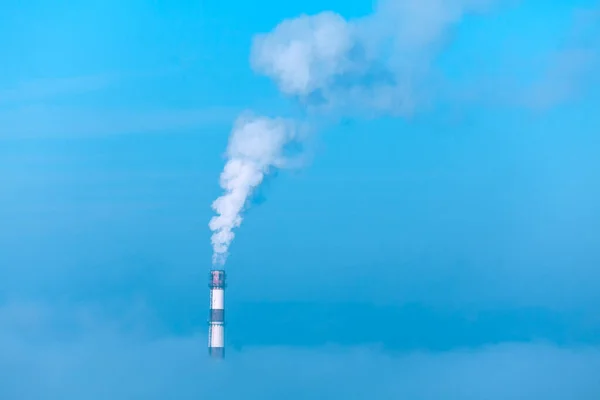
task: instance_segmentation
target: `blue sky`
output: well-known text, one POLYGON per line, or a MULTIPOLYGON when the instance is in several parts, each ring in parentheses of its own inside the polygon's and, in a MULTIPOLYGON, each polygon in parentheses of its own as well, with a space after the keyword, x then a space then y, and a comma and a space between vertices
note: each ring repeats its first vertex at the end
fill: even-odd
POLYGON ((599 107, 600 5, 597 1, 492 1, 480 12, 466 13, 442 32, 434 45, 415 48, 429 62, 418 65, 418 105, 410 113, 314 112, 278 89, 277 82, 250 64, 254 36, 271 31, 283 20, 330 10, 354 22, 374 12, 370 1, 281 2, 103 1, 70 2, 70 7, 42 0, 3 3, 0 10, 0 349, 0 399, 181 399, 216 398, 215 387, 222 391, 221 398, 463 399, 594 398, 599 397, 600 293, 600 214, 599 107), (261 115, 291 117, 312 127, 305 167, 280 171, 262 186, 232 244, 229 260, 227 363, 214 366, 206 358, 207 272, 210 267, 210 205, 221 193, 218 182, 232 124, 245 109, 261 115))

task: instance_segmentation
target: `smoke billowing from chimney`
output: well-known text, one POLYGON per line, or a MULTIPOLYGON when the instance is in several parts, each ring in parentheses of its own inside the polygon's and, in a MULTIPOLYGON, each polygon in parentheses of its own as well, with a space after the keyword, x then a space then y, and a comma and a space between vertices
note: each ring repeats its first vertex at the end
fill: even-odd
POLYGON ((209 226, 212 231, 213 259, 213 265, 223 265, 227 259, 229 247, 235 236, 234 229, 241 225, 243 218, 242 214, 249 198, 255 189, 262 183, 265 176, 274 168, 283 168, 290 164, 285 155, 286 146, 296 137, 296 128, 290 121, 279 118, 258 117, 249 114, 241 117, 237 120, 231 135, 226 153, 227 161, 220 178, 220 185, 225 193, 213 202, 212 207, 217 215, 211 219, 209 226))
MULTIPOLYGON (((283 21, 268 33, 255 35, 250 62, 256 72, 272 78, 282 93, 298 99, 311 110, 316 110, 322 115, 345 114, 355 116, 365 112, 408 115, 422 104, 427 92, 426 77, 433 56, 449 28, 460 20, 465 13, 480 11, 482 7, 499 0, 381 0, 371 15, 349 20, 331 11, 310 16, 306 15, 283 21)), ((242 222, 242 214, 250 196, 272 169, 286 167, 288 161, 284 155, 285 146, 296 137, 296 130, 290 121, 245 115, 238 120, 233 130, 227 151, 227 161, 220 178, 220 184, 225 193, 211 205, 216 213, 209 225, 212 231, 213 265, 223 265, 227 258, 229 247, 235 235, 234 231, 242 222)))

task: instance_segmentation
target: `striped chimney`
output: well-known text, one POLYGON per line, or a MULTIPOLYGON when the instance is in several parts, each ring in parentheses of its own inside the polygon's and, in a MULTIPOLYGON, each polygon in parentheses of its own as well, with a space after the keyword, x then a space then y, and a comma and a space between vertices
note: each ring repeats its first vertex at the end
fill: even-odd
POLYGON ((210 301, 208 344, 208 351, 210 356, 216 358, 224 358, 224 308, 224 290, 226 286, 225 279, 226 275, 224 270, 212 270, 209 275, 210 301))

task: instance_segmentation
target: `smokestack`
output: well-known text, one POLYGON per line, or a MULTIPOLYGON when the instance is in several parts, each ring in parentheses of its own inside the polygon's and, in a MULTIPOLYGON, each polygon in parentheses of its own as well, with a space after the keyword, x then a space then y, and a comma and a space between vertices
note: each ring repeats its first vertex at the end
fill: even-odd
POLYGON ((224 299, 224 290, 226 286, 225 279, 226 275, 224 270, 212 270, 209 275, 210 301, 209 323, 208 342, 208 351, 210 356, 216 358, 224 358, 224 299))

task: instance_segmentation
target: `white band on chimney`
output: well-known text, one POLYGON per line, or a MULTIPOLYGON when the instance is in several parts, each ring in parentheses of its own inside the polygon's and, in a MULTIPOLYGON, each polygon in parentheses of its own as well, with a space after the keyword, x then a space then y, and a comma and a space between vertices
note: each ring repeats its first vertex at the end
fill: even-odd
POLYGON ((224 347, 224 325, 220 324, 212 324, 210 331, 211 335, 210 340, 210 346, 208 347, 224 347))
POLYGON ((211 297, 211 309, 224 309, 224 289, 218 288, 214 288, 210 290, 212 290, 211 297))

